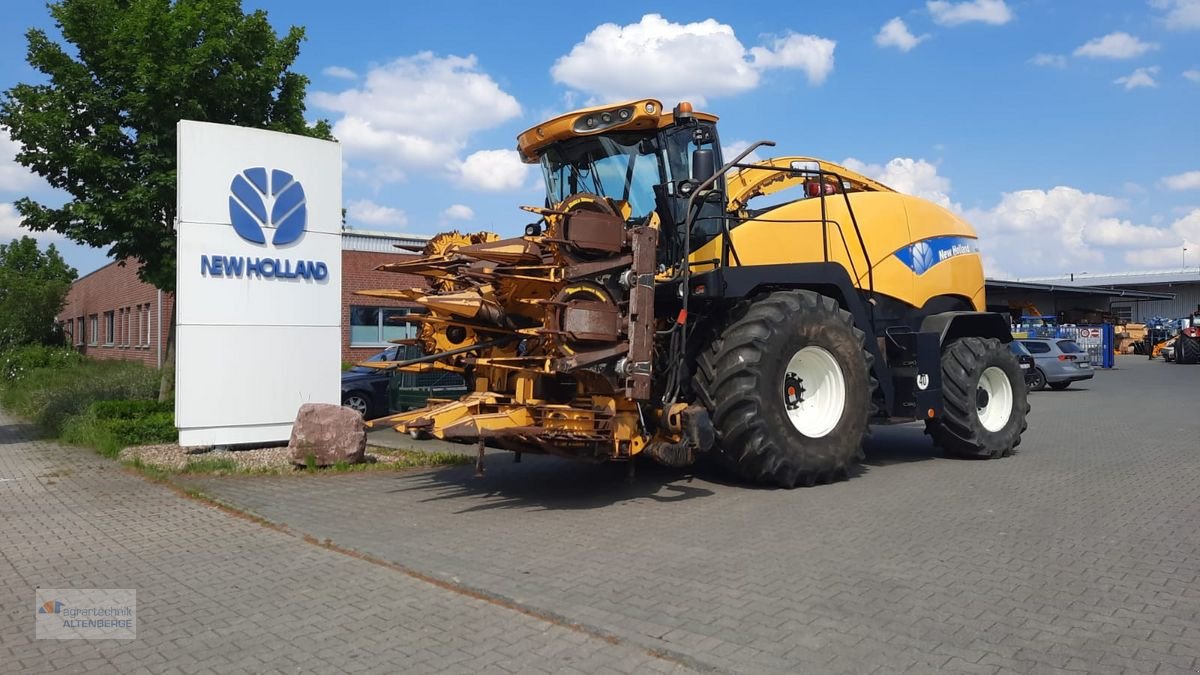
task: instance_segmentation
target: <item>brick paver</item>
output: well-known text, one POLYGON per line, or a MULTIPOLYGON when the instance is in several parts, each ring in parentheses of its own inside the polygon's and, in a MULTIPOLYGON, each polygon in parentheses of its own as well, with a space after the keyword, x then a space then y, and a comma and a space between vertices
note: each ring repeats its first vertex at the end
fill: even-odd
MULTIPOLYGON (((438 672, 668 672, 684 668, 644 650, 432 584, 399 571, 310 544, 295 535, 277 531, 207 506, 129 473, 87 451, 33 440, 28 428, 0 413, 0 673, 35 672, 438 672), (34 639, 34 593, 36 588, 136 588, 138 603, 138 637, 131 641, 55 641, 34 639)), ((371 514, 354 514, 353 519, 376 518, 371 514)))
MULTIPOLYGON (((714 477, 648 469, 627 485, 622 468, 529 458, 520 465, 493 461, 485 478, 475 479, 467 467, 412 474, 355 474, 309 478, 228 478, 191 481, 210 494, 290 528, 622 638, 627 643, 691 659, 690 664, 746 672, 785 671, 830 672, 961 671, 1194 672, 1200 654, 1200 369, 1127 358, 1115 370, 1068 391, 1034 393, 1030 428, 1017 456, 989 463, 943 459, 912 425, 876 431, 863 472, 846 483, 791 491, 746 488, 714 477)), ((203 539, 228 548, 224 570, 187 577, 194 587, 230 582, 254 547, 227 543, 224 532, 203 539)), ((337 593, 394 602, 370 582, 340 583, 337 593)), ((120 541, 144 541, 162 528, 152 519, 120 541)), ((194 560, 194 552, 161 553, 181 563, 194 560)))

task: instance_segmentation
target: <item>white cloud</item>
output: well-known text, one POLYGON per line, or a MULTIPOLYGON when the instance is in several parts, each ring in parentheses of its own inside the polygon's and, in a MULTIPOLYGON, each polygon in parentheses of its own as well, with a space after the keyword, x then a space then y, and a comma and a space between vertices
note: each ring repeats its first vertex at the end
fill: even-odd
POLYGON ((404 211, 389 206, 381 205, 369 200, 358 200, 347 203, 347 219, 351 224, 362 223, 375 226, 387 226, 400 227, 407 224, 407 217, 404 211))
POLYGON ((449 167, 456 173, 463 184, 470 188, 487 191, 504 191, 520 189, 526 182, 529 174, 529 166, 521 162, 519 155, 515 150, 498 149, 477 151, 467 156, 464 160, 452 162, 449 167))
POLYGON ((869 164, 853 158, 848 158, 841 163, 848 168, 879 181, 900 192, 920 197, 949 209, 959 211, 961 206, 952 202, 949 195, 951 187, 950 179, 938 174, 937 166, 923 159, 898 157, 891 160, 885 165, 869 164))
POLYGON ((515 98, 503 91, 491 77, 480 70, 475 56, 455 56, 439 57, 427 51, 371 68, 361 86, 336 93, 314 92, 311 99, 316 106, 343 114, 335 123, 333 131, 350 158, 368 158, 392 167, 409 168, 441 167, 464 150, 471 133, 495 127, 520 115, 521 107, 515 98))
POLYGON ((756 46, 749 50, 754 66, 760 70, 775 68, 798 69, 805 73, 810 85, 821 85, 833 70, 836 41, 812 35, 789 34, 772 40, 768 46, 756 46))
POLYGON ((1039 66, 1059 68, 1065 68, 1067 65, 1067 57, 1063 55, 1044 53, 1038 53, 1028 61, 1030 64, 1039 66))
POLYGON ((1120 77, 1114 80, 1114 84, 1122 85, 1127 90, 1131 90, 1136 88, 1149 87, 1151 88, 1159 86, 1154 78, 1160 69, 1157 65, 1152 67, 1139 68, 1129 75, 1120 77))
POLYGON ((1184 78, 1192 82, 1200 84, 1200 70, 1195 69, 1191 69, 1183 72, 1182 74, 1184 78))
POLYGON ((605 102, 651 96, 660 97, 667 106, 680 99, 704 105, 708 97, 730 96, 754 89, 759 84, 761 71, 768 69, 796 69, 805 72, 810 84, 821 84, 833 69, 836 42, 812 35, 788 34, 748 50, 736 36, 732 27, 712 19, 686 24, 674 23, 657 14, 646 14, 639 22, 626 25, 607 23, 597 26, 551 67, 551 74, 555 81, 605 102))
POLYGON ((1164 18, 1167 27, 1173 30, 1181 30, 1200 29, 1200 0, 1151 0, 1151 5, 1167 12, 1164 18))
POLYGON ((21 145, 16 141, 12 139, 7 128, 0 126, 0 191, 21 191, 42 184, 40 177, 33 173, 27 168, 17 163, 15 157, 21 149, 21 145))
POLYGON ((450 220, 472 220, 475 216, 474 211, 468 206, 461 204, 454 204, 444 210, 442 213, 443 218, 450 220))
POLYGON ((21 217, 12 203, 0 202, 0 243, 7 244, 11 239, 26 235, 30 235, 31 231, 21 228, 21 217))
POLYGON ((1166 177, 1161 180, 1164 186, 1171 190, 1178 191, 1193 190, 1200 189, 1200 170, 1181 173, 1166 177))
MULTIPOLYGON (((736 139, 722 144, 722 156, 726 162, 732 161, 735 157, 749 147, 750 142, 743 139, 736 139)), ((759 155, 757 149, 742 160, 742 163, 756 163, 761 162, 763 158, 759 155)))
POLYGON ((1129 265, 1149 269, 1178 269, 1178 265, 1183 262, 1183 250, 1185 246, 1190 254, 1190 267, 1195 267, 1200 259, 1200 209, 1193 209, 1187 214, 1174 222, 1169 229, 1183 241, 1170 246, 1132 251, 1125 254, 1125 260, 1129 265))
POLYGON ((322 73, 328 76, 340 79, 354 80, 358 78, 358 74, 354 71, 348 68, 341 66, 333 65, 327 67, 322 70, 322 73))
POLYGON ((1033 189, 1004 193, 997 205, 989 209, 970 209, 964 215, 979 231, 981 248, 1012 275, 1037 276, 1085 271, 1095 273, 1125 268, 1132 264, 1141 264, 1154 255, 1148 252, 1173 248, 1178 257, 1178 246, 1185 238, 1178 226, 1162 227, 1134 223, 1119 217, 1128 207, 1126 201, 1106 195, 1085 192, 1073 187, 1059 186, 1048 190, 1033 189))
POLYGON ((973 0, 962 2, 951 2, 944 0, 929 0, 925 5, 936 23, 946 26, 955 26, 966 23, 979 22, 994 25, 1004 25, 1013 19, 1013 13, 1003 0, 973 0))
POLYGON ((1134 58, 1159 48, 1158 43, 1144 42, 1136 37, 1124 32, 1114 32, 1107 35, 1090 40, 1076 49, 1073 55, 1093 58, 1124 59, 1134 58))
POLYGON ((911 33, 903 20, 898 16, 886 22, 875 37, 876 44, 881 47, 894 47, 903 52, 910 51, 923 41, 929 38, 928 33, 917 37, 911 33))

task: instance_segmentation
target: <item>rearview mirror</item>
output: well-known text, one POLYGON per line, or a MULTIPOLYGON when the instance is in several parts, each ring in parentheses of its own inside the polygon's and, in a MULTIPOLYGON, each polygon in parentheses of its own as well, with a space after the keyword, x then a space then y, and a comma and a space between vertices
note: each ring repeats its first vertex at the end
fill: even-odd
POLYGON ((702 183, 712 177, 716 173, 715 156, 713 149, 704 149, 698 148, 692 152, 692 177, 695 182, 702 183))

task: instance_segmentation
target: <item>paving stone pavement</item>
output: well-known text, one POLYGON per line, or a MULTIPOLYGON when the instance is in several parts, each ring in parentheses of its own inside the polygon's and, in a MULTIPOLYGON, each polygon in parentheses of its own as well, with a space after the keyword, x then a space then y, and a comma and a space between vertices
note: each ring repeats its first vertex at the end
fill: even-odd
POLYGON ((29 428, 0 413, 0 673, 275 672, 576 672, 674 672, 686 669, 639 647, 553 622, 309 543, 299 537, 239 518, 132 474, 88 451, 34 440, 29 428), (36 588, 133 588, 137 590, 138 638, 128 641, 34 640, 34 593, 36 588))
POLYGON ((860 475, 840 484, 789 491, 747 488, 712 476, 646 468, 628 485, 622 468, 528 457, 520 465, 492 460, 485 478, 474 478, 468 467, 409 474, 372 473, 300 478, 215 478, 189 481, 214 497, 304 533, 623 638, 624 643, 684 656, 695 666, 742 672, 1196 672, 1200 646, 1200 369, 1124 357, 1116 370, 1064 392, 1034 392, 1030 427, 1017 456, 993 462, 943 459, 914 425, 878 430, 868 445, 868 460, 860 475))

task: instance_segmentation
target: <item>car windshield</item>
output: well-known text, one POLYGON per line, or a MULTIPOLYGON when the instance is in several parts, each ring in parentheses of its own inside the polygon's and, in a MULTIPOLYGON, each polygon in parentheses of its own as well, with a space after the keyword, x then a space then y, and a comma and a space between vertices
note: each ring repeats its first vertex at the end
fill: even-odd
POLYGON ((1062 340, 1057 343, 1060 350, 1064 353, 1070 354, 1077 353, 1083 353, 1084 350, 1081 349, 1078 344, 1071 340, 1062 340))
POLYGON ((1014 341, 1009 343, 1010 352, 1011 350, 1014 354, 1021 355, 1029 355, 1029 351, 1019 342, 1014 340, 1014 341))
POLYGON ((549 200, 558 202, 575 193, 589 192, 628 204, 631 210, 630 219, 637 219, 646 217, 655 207, 653 187, 663 181, 652 137, 643 134, 615 133, 602 136, 582 138, 550 146, 541 157, 549 200))

